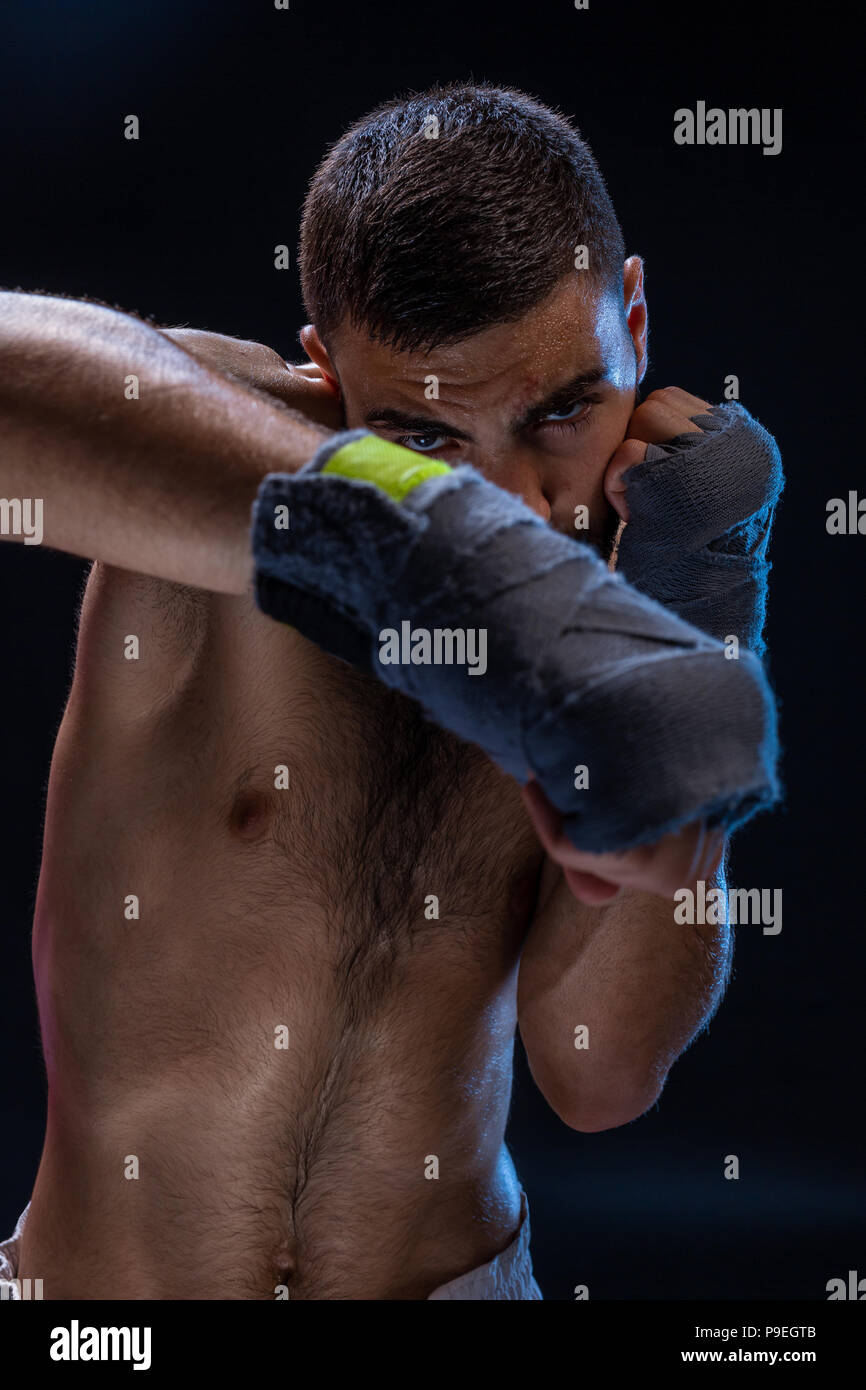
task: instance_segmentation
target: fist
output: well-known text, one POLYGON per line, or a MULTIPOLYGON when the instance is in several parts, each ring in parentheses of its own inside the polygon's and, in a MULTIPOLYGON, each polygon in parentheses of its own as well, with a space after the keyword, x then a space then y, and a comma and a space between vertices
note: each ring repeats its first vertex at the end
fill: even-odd
POLYGON ((608 501, 624 522, 629 520, 624 474, 636 464, 644 461, 649 443, 659 444, 672 443, 679 435, 702 432, 690 417, 708 412, 711 408, 710 403, 676 387, 665 387, 651 393, 632 415, 626 437, 609 461, 604 480, 604 490, 608 501))
POLYGON ((653 392, 632 414, 627 436, 609 461, 603 485, 609 502, 621 519, 616 554, 610 561, 629 583, 719 641, 733 637, 760 656, 764 652, 763 630, 769 569, 767 553, 775 506, 785 482, 776 440, 736 401, 714 406, 676 387, 653 392))
POLYGON ((560 865, 572 894, 587 905, 600 905, 613 899, 624 888, 671 898, 682 885, 701 879, 708 880, 722 861, 726 835, 719 829, 709 831, 702 822, 694 823, 653 843, 622 853, 590 854, 576 848, 562 831, 561 818, 536 781, 531 779, 521 790, 525 805, 540 840, 550 859, 560 865))

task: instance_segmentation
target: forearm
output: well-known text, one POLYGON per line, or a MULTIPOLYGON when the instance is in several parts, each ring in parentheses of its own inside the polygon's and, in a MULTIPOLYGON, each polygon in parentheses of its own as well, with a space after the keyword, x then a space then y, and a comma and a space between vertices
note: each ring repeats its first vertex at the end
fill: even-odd
MULTIPOLYGON (((589 547, 552 528, 522 502, 467 465, 448 465, 359 430, 335 435, 298 476, 272 475, 259 490, 252 535, 257 601, 261 610, 416 701, 436 724, 481 747, 501 769, 522 783, 532 775, 561 817, 561 832, 586 855, 642 848, 705 819, 709 833, 733 829, 777 797, 775 711, 765 672, 751 652, 726 662, 723 647, 628 586, 589 547), (571 771, 579 759, 595 769, 584 787, 571 771), (422 634, 408 657, 400 633, 422 634), (292 532, 274 524, 286 508, 292 513, 292 532)), ((652 881, 633 885, 652 891, 652 881)))
MULTIPOLYGON (((732 935, 726 922, 688 925, 675 922, 675 903, 654 895, 625 891, 606 907, 585 907, 562 890, 552 892, 547 906, 536 917, 525 944, 519 974, 518 1009, 521 1034, 535 1080, 553 1108, 572 1128, 589 1131, 611 1128, 636 1118, 657 1100, 673 1063, 711 1018, 725 990, 732 958, 732 935)), ((725 889, 724 875, 720 869, 706 885, 725 889)))
POLYGON ((0 291, 0 497, 42 499, 44 544, 156 577, 226 592, 243 592, 251 578, 248 538, 250 509, 261 479, 271 471, 293 472, 308 460, 327 433, 259 393, 208 369, 162 333, 135 318, 96 304, 0 291))

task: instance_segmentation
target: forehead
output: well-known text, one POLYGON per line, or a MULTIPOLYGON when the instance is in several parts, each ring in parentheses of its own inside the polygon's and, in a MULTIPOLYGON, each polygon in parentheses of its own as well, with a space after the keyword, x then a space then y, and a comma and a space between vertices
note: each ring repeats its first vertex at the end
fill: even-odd
POLYGON ((344 389, 368 399, 386 389, 423 387, 429 375, 436 376, 440 398, 472 399, 476 406, 488 398, 493 403, 506 395, 511 405, 531 404, 543 392, 557 387, 582 371, 604 363, 615 385, 621 366, 624 327, 622 310, 614 294, 587 291, 577 274, 563 282, 544 301, 515 322, 491 327, 460 343, 425 351, 396 351, 372 340, 361 330, 344 324, 334 338, 334 363, 344 389))

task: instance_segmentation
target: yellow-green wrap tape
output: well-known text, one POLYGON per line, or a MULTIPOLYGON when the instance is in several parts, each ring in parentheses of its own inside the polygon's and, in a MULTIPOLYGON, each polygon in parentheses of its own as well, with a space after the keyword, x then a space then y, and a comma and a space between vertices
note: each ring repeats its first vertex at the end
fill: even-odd
POLYGON ((430 477, 450 472, 450 466, 438 460, 423 461, 402 446, 373 435, 369 435, 363 438, 351 441, 336 451, 322 469, 322 473, 331 473, 375 484, 396 502, 401 502, 411 490, 430 477))

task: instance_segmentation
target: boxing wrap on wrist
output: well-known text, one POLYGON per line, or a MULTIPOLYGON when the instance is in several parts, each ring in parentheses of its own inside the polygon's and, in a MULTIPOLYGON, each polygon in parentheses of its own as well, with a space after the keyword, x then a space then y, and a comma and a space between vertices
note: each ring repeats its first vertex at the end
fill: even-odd
POLYGON ((778 446, 768 432, 737 402, 729 402, 690 418, 703 433, 685 432, 664 446, 648 444, 645 459, 624 473, 629 520, 619 544, 617 568, 631 584, 720 641, 733 636, 759 656, 764 654, 763 631, 770 566, 767 551, 776 503, 785 483, 778 446))
POLYGON ((433 721, 481 747, 502 769, 523 783, 531 771, 563 818, 563 828, 576 847, 592 852, 626 850, 700 818, 731 829, 777 796, 775 706, 759 661, 748 652, 730 662, 719 644, 625 583, 589 547, 553 530, 525 505, 466 465, 450 468, 360 430, 336 436, 296 475, 267 475, 254 505, 252 534, 258 606, 267 614, 295 627, 312 641, 419 702, 433 721), (460 635, 486 633, 486 668, 459 664, 460 635), (422 634, 447 633, 439 650, 451 653, 436 662, 422 634), (588 786, 574 772, 588 768, 588 786))

